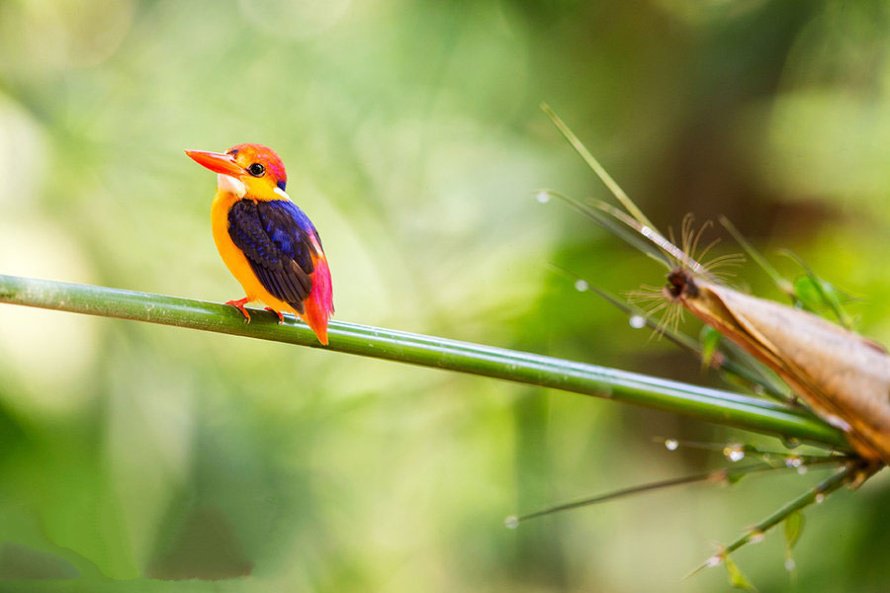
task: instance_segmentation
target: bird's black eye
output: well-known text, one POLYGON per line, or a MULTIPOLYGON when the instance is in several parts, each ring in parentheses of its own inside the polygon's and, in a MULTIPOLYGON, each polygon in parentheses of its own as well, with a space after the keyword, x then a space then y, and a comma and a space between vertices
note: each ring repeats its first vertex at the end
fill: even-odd
POLYGON ((252 163, 248 168, 248 172, 253 176, 257 177, 261 177, 265 172, 265 168, 262 164, 258 163, 252 163))

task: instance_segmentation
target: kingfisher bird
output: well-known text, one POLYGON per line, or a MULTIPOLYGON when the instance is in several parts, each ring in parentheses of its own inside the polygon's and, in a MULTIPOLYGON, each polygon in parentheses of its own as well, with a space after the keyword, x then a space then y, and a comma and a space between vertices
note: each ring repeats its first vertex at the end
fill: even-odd
POLYGON ((291 201, 285 190, 287 179, 285 168, 279 156, 270 148, 257 144, 239 144, 222 153, 196 150, 185 150, 187 155, 201 165, 217 174, 217 191, 211 207, 212 232, 218 250, 225 264, 244 289, 246 297, 226 302, 238 309, 249 324, 251 316, 244 305, 259 300, 283 322, 283 310, 297 315, 312 329, 321 344, 328 345, 327 327, 329 318, 334 312, 330 271, 317 230, 306 214, 291 201))

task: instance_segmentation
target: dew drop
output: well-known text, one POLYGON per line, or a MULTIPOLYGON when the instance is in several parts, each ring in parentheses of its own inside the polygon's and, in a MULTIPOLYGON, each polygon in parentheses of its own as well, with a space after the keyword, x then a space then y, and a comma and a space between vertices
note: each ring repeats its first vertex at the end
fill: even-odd
POLYGON ((644 316, 638 315, 632 315, 629 319, 629 323, 630 327, 636 329, 640 329, 646 326, 646 320, 644 316))
POLYGON ((797 473, 800 475, 805 475, 808 471, 808 466, 804 465, 800 465, 797 469, 797 473))
POLYGON ((782 440, 785 447, 789 449, 794 449, 800 446, 802 442, 798 439, 793 437, 784 437, 782 440))
POLYGON ((589 284, 586 280, 578 279, 574 285, 575 289, 579 292, 586 292, 589 288, 589 284))
POLYGON ((505 527, 509 529, 516 529, 519 524, 519 518, 515 515, 511 515, 505 518, 504 523, 505 527))
POLYGON ((720 565, 723 561, 723 557, 719 554, 715 554, 707 559, 705 563, 707 567, 712 568, 720 565))
POLYGON ((786 571, 791 572, 793 572, 796 568, 796 563, 794 559, 792 558, 787 558, 784 563, 784 567, 786 571))
POLYGON ((816 494, 814 499, 816 504, 820 504, 824 502, 825 498, 825 494, 820 492, 816 494))
POLYGON ((748 536, 748 543, 755 544, 763 542, 765 538, 764 532, 757 530, 751 532, 748 536))
POLYGON ((544 204, 548 203, 551 198, 550 193, 545 191, 541 191, 536 194, 536 199, 539 203, 544 204))
POLYGON ((724 456, 731 462, 736 462, 740 461, 745 458, 745 453, 744 449, 742 445, 736 444, 730 444, 725 447, 723 451, 724 456))
POLYGON ((803 460, 799 456, 795 455, 790 455, 785 460, 785 466, 789 468, 799 468, 803 466, 803 460))
POLYGON ((675 439, 665 439, 664 444, 665 448, 669 451, 673 451, 677 450, 679 446, 679 442, 675 439))

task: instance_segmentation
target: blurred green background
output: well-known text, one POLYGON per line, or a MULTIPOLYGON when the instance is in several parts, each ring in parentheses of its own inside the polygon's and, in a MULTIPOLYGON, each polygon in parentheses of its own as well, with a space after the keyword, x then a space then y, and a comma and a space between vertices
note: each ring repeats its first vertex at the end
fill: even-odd
MULTIPOLYGON (((552 270, 557 265, 617 293, 661 282, 663 270, 557 202, 538 204, 534 194, 541 187, 605 199, 606 193, 537 107, 548 101, 659 225, 676 227, 687 211, 702 220, 726 214, 786 272, 797 272, 775 249, 792 248, 829 280, 861 299, 851 307, 864 334, 890 343, 890 283, 886 255, 890 208, 890 6, 884 0, 650 0, 641 2, 490 0, 471 2, 225 0, 0 0, 0 272, 98 284, 219 301, 242 296, 212 246, 208 214, 215 178, 185 157, 183 148, 219 150, 244 141, 274 146, 289 167, 289 193, 318 224, 332 265, 338 319, 505 346, 701 383, 713 383, 693 359, 627 324, 626 317, 552 270)), ((721 441, 754 437, 663 414, 571 395, 313 350, 197 332, 0 306, 0 591, 711 591, 728 588, 722 569, 681 581, 683 575, 735 534, 817 480, 817 474, 750 478, 729 489, 688 486, 504 529, 505 515, 608 490, 721 465, 719 454, 664 451, 656 436, 721 441)), ((857 493, 842 492, 809 511, 794 576, 784 572, 781 533, 739 553, 736 559, 762 591, 886 591, 890 586, 890 485, 882 474, 857 493)), ((763 272, 748 264, 733 281, 778 299, 763 272)))

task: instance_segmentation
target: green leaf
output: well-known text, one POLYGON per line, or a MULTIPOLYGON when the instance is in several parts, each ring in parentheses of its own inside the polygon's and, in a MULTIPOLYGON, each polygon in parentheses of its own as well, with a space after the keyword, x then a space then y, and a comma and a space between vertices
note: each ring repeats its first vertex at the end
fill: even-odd
POLYGON ((852 328, 852 320, 843 305, 844 300, 850 300, 830 283, 822 279, 800 258, 792 252, 783 249, 784 254, 792 259, 803 268, 805 275, 795 280, 794 285, 794 297, 799 304, 808 310, 820 314, 831 312, 841 325, 848 329, 852 328))
POLYGON ((711 366, 714 356, 718 351, 721 339, 721 333, 709 325, 704 325, 700 334, 702 368, 707 368, 711 366))
POLYGON ((845 328, 851 326, 851 320, 844 308, 843 303, 845 297, 835 286, 811 273, 797 278, 794 283, 795 296, 803 307, 810 311, 821 314, 832 313, 845 328))
POLYGON ((822 304, 819 290, 816 286, 814 281, 808 276, 800 276, 794 280, 794 295, 800 306, 811 311, 817 311, 821 309, 822 304))
POLYGON ((723 562, 728 574, 730 583, 733 588, 749 591, 758 591, 741 571, 736 563, 727 555, 723 558, 723 562))
POLYGON ((799 511, 795 511, 786 518, 784 522, 784 532, 786 545, 786 549, 789 555, 801 536, 804 526, 804 515, 799 511))

